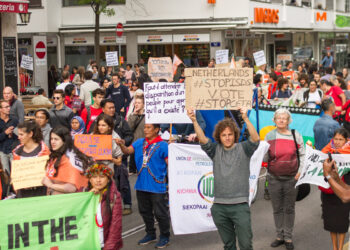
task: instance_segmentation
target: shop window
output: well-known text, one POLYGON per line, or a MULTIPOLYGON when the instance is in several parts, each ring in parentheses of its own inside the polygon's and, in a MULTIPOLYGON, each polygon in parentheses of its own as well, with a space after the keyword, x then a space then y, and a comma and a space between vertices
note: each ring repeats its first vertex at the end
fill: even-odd
MULTIPOLYGON (((90 6, 90 3, 84 4, 79 4, 80 0, 62 0, 62 6, 64 7, 77 6, 82 5, 86 5, 90 6)), ((111 4, 113 5, 118 4, 125 4, 125 1, 127 0, 111 0, 111 4)))
POLYGON ((77 66, 82 66, 86 67, 90 59, 94 59, 94 46, 66 46, 65 49, 65 64, 68 64, 72 66, 70 67, 77 66))
POLYGON ((298 63, 307 62, 311 61, 313 57, 313 33, 295 33, 293 36, 293 58, 294 62, 298 63))
POLYGON ((207 67, 210 59, 210 48, 209 44, 175 44, 174 47, 175 54, 179 56, 187 67, 207 67))
POLYGON ((166 45, 140 45, 138 46, 139 58, 143 59, 146 64, 148 63, 148 58, 151 57, 172 57, 172 45, 168 44, 164 44, 166 45))
POLYGON ((28 7, 31 8, 35 8, 42 7, 42 1, 40 0, 30 0, 29 3, 28 7))

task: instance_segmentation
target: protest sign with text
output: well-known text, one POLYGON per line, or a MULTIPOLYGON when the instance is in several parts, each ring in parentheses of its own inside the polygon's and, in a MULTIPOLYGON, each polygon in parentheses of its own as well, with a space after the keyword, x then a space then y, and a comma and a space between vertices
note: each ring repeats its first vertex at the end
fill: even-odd
MULTIPOLYGON (((311 148, 310 146, 306 145, 306 152, 304 162, 304 168, 303 168, 299 179, 296 186, 306 183, 321 186, 325 188, 330 188, 329 184, 324 180, 323 171, 323 162, 328 159, 328 155, 323 153, 320 151, 311 148)), ((332 154, 332 157, 336 163, 338 170, 339 175, 342 176, 350 171, 350 154, 332 154)))
POLYGON ((111 160, 112 158, 112 135, 99 135, 81 134, 77 134, 74 138, 74 143, 77 148, 82 152, 87 155, 92 157, 96 160, 111 160))
POLYGON ((26 249, 30 250, 47 249, 57 250, 70 249, 101 249, 97 227, 95 221, 96 210, 99 196, 89 192, 49 196, 1 201, 0 212, 0 245, 1 249, 26 249))
MULTIPOLYGON (((168 172, 169 180, 169 198, 171 219, 173 230, 175 235, 180 234, 186 234, 197 233, 216 230, 210 209, 214 200, 214 187, 213 162, 206 154, 199 145, 191 145, 185 144, 173 143, 169 145, 169 168, 168 172)), ((269 147, 268 142, 260 142, 259 148, 254 153, 250 161, 249 194, 249 204, 251 203, 256 191, 258 178, 260 173, 262 160, 269 147)))
POLYGON ((253 85, 253 69, 249 68, 232 69, 226 68, 185 68, 186 85, 185 83, 186 91, 186 107, 193 107, 197 110, 213 110, 236 109, 240 107, 245 107, 251 109, 252 105, 253 85))
POLYGON ((173 82, 173 63, 171 58, 169 57, 150 57, 148 60, 148 74, 152 80, 152 81, 157 82, 161 79, 165 79, 169 82, 173 82))
POLYGON ((146 123, 154 123, 158 124, 163 123, 192 123, 190 119, 188 118, 186 109, 185 108, 185 87, 184 83, 164 82, 154 82, 150 83, 144 83, 145 113, 146 123))
POLYGON ((106 61, 106 65, 109 66, 118 66, 119 64, 118 56, 118 52, 116 51, 112 51, 108 52, 105 52, 106 61))
POLYGON ((25 69, 33 71, 33 57, 32 57, 28 55, 22 55, 22 58, 20 67, 25 69))
POLYGON ((259 51, 258 51, 254 53, 253 54, 256 65, 256 66, 260 66, 266 64, 266 59, 265 54, 263 50, 259 51))
POLYGON ((217 50, 216 53, 216 64, 222 64, 227 63, 229 62, 228 58, 229 50, 217 50))
POLYGON ((49 158, 49 156, 41 156, 39 157, 34 157, 21 160, 16 160, 12 161, 11 178, 12 183, 15 190, 40 186, 42 186, 42 180, 44 177, 46 172, 45 169, 47 161, 49 158))

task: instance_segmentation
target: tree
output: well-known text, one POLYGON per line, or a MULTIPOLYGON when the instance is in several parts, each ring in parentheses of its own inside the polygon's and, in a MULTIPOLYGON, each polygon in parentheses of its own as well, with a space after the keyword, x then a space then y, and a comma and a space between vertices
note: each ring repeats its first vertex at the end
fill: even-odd
POLYGON ((78 4, 82 5, 86 5, 90 4, 91 7, 95 14, 95 35, 94 39, 95 43, 94 51, 97 65, 99 65, 100 61, 100 31, 99 33, 100 25, 100 14, 102 13, 110 17, 115 15, 115 12, 113 8, 109 8, 108 6, 113 3, 117 4, 118 3, 125 3, 125 0, 79 0, 78 4))

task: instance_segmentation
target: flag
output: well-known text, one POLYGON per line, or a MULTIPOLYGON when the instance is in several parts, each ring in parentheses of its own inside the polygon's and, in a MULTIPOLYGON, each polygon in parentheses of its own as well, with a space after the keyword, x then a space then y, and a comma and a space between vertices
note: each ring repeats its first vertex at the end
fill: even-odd
POLYGON ((177 71, 178 66, 184 63, 182 61, 175 53, 173 60, 173 73, 174 77, 177 71))

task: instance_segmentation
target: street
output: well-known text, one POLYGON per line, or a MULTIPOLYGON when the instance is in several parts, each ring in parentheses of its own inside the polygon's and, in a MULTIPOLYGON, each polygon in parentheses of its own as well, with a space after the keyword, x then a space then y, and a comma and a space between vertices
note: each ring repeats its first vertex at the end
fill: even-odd
MULTIPOLYGON (((312 190, 308 197, 296 204, 296 218, 294 232, 294 244, 296 250, 327 250, 332 249, 330 235, 323 228, 323 223, 321 218, 320 191, 313 185, 312 190)), ((274 231, 274 226, 271 202, 263 199, 264 189, 263 177, 260 181, 259 190, 257 199, 251 208, 253 236, 253 246, 255 250, 264 250, 271 249, 270 244, 273 240, 275 236, 274 231)), ((123 233, 124 249, 129 250, 141 249, 146 250, 154 249, 154 244, 143 246, 138 246, 137 243, 145 234, 144 228, 139 229, 143 222, 141 217, 138 212, 135 191, 133 187, 137 177, 134 175, 130 177, 130 182, 132 190, 133 202, 133 214, 128 216, 123 216, 123 233)), ((171 236, 170 245, 167 249, 196 249, 204 250, 223 249, 223 245, 217 231, 197 234, 171 236)), ((277 250, 286 249, 283 245, 277 248, 277 250)), ((346 236, 346 243, 348 240, 348 236, 346 236)), ((157 233, 159 233, 157 225, 157 233)))

